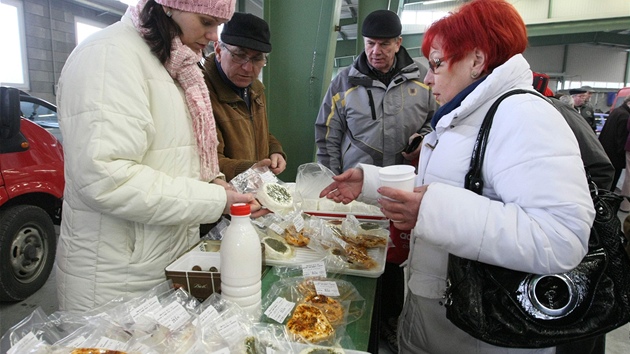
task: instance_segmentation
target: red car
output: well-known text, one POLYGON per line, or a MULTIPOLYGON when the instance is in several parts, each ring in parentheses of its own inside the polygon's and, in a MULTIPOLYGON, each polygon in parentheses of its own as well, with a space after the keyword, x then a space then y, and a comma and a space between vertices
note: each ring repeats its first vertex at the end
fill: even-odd
POLYGON ((52 269, 56 250, 57 236, 54 225, 59 224, 64 185, 63 156, 62 147, 58 139, 43 127, 23 117, 20 108, 20 91, 14 88, 0 87, 0 301, 20 301, 31 295, 44 285, 52 269))

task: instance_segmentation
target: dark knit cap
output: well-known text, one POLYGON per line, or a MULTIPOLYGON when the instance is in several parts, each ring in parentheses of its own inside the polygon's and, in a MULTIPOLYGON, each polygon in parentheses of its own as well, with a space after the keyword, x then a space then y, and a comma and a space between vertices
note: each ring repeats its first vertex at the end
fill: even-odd
POLYGON ((402 31, 402 27, 400 19, 396 13, 388 10, 377 10, 370 13, 363 22, 362 27, 362 33, 363 37, 374 38, 392 38, 399 37, 402 31))
POLYGON ((570 89, 569 92, 570 95, 574 95, 584 93, 588 92, 587 91, 587 90, 583 88, 578 88, 574 89, 570 89))
POLYGON ((252 14, 235 12, 231 19, 224 26, 221 35, 221 41, 227 44, 250 49, 265 53, 271 52, 272 47, 270 41, 270 33, 268 24, 262 19, 252 14))

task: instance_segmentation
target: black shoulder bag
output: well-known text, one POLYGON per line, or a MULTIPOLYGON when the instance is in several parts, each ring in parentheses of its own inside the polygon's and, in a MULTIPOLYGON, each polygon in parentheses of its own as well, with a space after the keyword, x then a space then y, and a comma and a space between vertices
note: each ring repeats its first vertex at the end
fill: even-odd
MULTIPOLYGON (((551 347, 606 333, 625 324, 630 321, 630 261, 624 249, 625 240, 617 214, 622 197, 606 190, 600 189, 592 182, 589 174, 588 179, 597 216, 591 230, 588 253, 576 268, 566 273, 541 275, 520 272, 449 255, 447 285, 445 296, 446 316, 455 325, 477 339, 502 347, 535 348, 551 347)), ((465 187, 478 194, 482 194, 483 184, 481 170, 488 136, 494 115, 500 102, 509 95, 534 92, 516 89, 501 96, 488 111, 481 126, 473 152, 470 171, 466 176, 465 187)))

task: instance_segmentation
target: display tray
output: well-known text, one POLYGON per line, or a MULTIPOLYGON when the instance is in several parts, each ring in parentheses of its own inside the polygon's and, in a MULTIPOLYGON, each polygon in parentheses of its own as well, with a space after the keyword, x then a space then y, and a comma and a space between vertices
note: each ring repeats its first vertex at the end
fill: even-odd
POLYGON ((314 216, 325 218, 344 218, 349 215, 353 215, 359 220, 388 220, 384 215, 368 215, 360 214, 349 212, 322 211, 304 211, 304 213, 314 216))
MULTIPOLYGON (((299 354, 303 350, 307 349, 308 348, 319 349, 321 348, 323 350, 328 349, 331 347, 319 346, 310 346, 306 344, 294 342, 290 342, 290 345, 293 353, 299 354)), ((335 348, 338 349, 342 349, 344 353, 349 354, 369 354, 369 352, 339 348, 335 348)))
MULTIPOLYGON (((368 254, 377 262, 377 266, 375 268, 368 270, 345 268, 340 270, 330 269, 326 270, 330 272, 364 277, 377 278, 384 272, 387 254, 387 247, 382 248, 372 248, 368 250, 368 254)), ((309 263, 320 261, 325 257, 316 251, 305 247, 294 247, 295 249, 294 257, 287 259, 271 259, 268 257, 265 258, 265 265, 272 266, 300 266, 309 263)), ((218 252, 204 252, 201 245, 197 245, 191 253, 196 254, 203 253, 216 254, 218 258, 218 252)))

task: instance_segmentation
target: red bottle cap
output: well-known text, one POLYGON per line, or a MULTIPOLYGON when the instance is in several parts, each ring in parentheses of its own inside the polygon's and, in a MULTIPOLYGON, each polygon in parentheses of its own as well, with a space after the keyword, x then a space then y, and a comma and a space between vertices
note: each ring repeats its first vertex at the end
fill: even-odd
POLYGON ((231 205, 230 210, 230 214, 234 216, 246 216, 251 214, 250 206, 248 204, 242 203, 236 203, 231 205))

